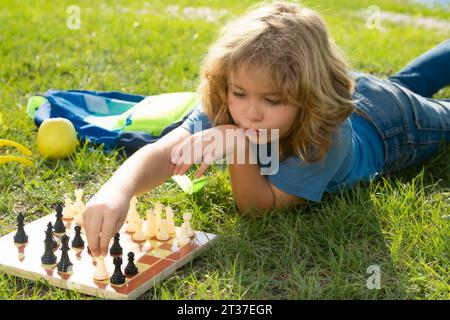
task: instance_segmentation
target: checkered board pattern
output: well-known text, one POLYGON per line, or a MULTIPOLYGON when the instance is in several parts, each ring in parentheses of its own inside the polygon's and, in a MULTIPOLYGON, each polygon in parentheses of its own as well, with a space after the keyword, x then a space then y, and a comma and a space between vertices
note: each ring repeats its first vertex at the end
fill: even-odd
MULTIPOLYGON (((24 228, 28 238, 28 244, 19 246, 15 245, 13 238, 16 231, 10 233, 0 238, 0 271, 17 276, 33 280, 44 279, 51 285, 103 298, 114 299, 135 299, 147 291, 153 286, 193 259, 216 240, 217 236, 213 234, 196 231, 189 244, 181 247, 177 245, 176 236, 166 241, 161 241, 154 238, 139 243, 132 240, 130 234, 125 232, 123 227, 120 231, 120 244, 123 249, 122 273, 128 261, 127 253, 131 251, 135 253, 135 264, 139 270, 138 274, 127 279, 125 284, 119 286, 110 284, 109 280, 101 281, 94 280, 95 263, 87 248, 87 241, 82 228, 82 237, 85 242, 85 248, 78 253, 73 249, 69 249, 69 258, 73 264, 72 273, 59 273, 55 265, 51 267, 41 265, 41 258, 45 248, 44 244, 45 232, 48 222, 54 224, 57 215, 51 214, 30 223, 26 223, 24 228)), ((66 233, 70 238, 69 247, 75 234, 73 221, 65 221, 66 233)), ((105 264, 110 274, 114 271, 113 257, 108 254, 105 258, 105 264)), ((60 261, 61 249, 59 238, 55 237, 59 244, 54 253, 60 261)), ((178 236, 181 228, 176 227, 178 236)), ((145 231, 146 222, 144 221, 143 226, 145 231)), ((112 238, 110 245, 114 242, 112 238)))

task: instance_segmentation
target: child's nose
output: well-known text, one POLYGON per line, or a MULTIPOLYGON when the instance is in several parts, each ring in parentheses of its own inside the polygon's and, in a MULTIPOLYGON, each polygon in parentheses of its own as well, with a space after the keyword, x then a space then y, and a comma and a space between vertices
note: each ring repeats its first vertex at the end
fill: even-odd
POLYGON ((250 103, 247 109, 247 117, 249 121, 254 122, 258 122, 263 120, 263 114, 256 103, 250 103))

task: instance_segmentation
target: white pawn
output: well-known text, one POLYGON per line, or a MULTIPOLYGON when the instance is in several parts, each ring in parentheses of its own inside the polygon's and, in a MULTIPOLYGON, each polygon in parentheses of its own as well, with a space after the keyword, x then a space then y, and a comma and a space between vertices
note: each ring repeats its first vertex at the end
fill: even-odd
POLYGON ((157 234, 156 221, 156 217, 154 211, 151 209, 150 208, 147 212, 147 221, 146 234, 145 234, 148 239, 152 239, 151 238, 156 236, 157 234))
POLYGON ((184 222, 181 226, 179 237, 177 239, 177 245, 181 247, 189 243, 190 241, 190 239, 187 234, 187 224, 185 223, 184 222))
POLYGON ((133 233, 136 232, 137 228, 136 221, 131 220, 127 222, 125 226, 125 231, 129 233, 133 233))
POLYGON ((169 239, 169 235, 167 229, 167 223, 166 219, 161 219, 160 221, 160 225, 158 229, 157 235, 157 239, 160 240, 165 241, 169 239))
POLYGON ((74 193, 75 193, 76 199, 74 205, 73 203, 74 214, 77 215, 78 215, 84 211, 84 208, 85 206, 83 202, 83 189, 76 189, 74 193))
POLYGON ((67 220, 73 219, 74 217, 73 208, 73 204, 71 199, 66 193, 65 198, 65 204, 63 210, 63 218, 67 220))
POLYGON ((160 215, 162 214, 162 205, 158 200, 157 203, 156 203, 154 208, 155 214, 160 215))
POLYGON ((155 217, 155 223, 157 230, 160 228, 160 224, 162 211, 162 206, 160 202, 158 201, 155 205, 154 209, 155 217))
POLYGON ((130 201, 130 205, 127 216, 126 221, 136 221, 140 218, 139 215, 137 211, 137 201, 138 203, 137 197, 132 197, 132 199, 130 201))
POLYGON ((183 215, 184 223, 186 224, 187 232, 187 236, 190 237, 194 236, 194 231, 191 227, 190 221, 192 217, 192 214, 189 212, 185 212, 183 215))
POLYGON ((144 234, 142 226, 142 220, 140 219, 135 222, 136 226, 136 232, 133 234, 132 239, 136 241, 144 241, 146 240, 146 236, 144 234))
POLYGON ((166 214, 167 226, 169 235, 173 236, 176 235, 176 230, 174 220, 174 214, 172 208, 169 206, 167 206, 166 209, 166 214))
POLYGON ((75 224, 81 226, 83 226, 83 214, 84 208, 83 211, 81 211, 76 215, 75 220, 75 224))
POLYGON ((94 274, 94 279, 97 280, 104 280, 109 279, 109 273, 107 269, 106 268, 104 258, 103 256, 100 256, 96 258, 96 268, 94 274))

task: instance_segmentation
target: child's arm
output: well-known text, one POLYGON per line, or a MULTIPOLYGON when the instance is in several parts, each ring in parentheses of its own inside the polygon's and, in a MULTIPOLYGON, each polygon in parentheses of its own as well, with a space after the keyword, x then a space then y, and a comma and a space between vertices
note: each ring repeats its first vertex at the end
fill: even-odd
MULTIPOLYGON (((192 165, 198 161, 203 162, 196 174, 196 178, 203 174, 212 162, 225 156, 234 157, 234 163, 237 163, 237 153, 243 154, 243 149, 237 150, 237 147, 243 147, 246 153, 246 163, 250 163, 248 151, 252 151, 248 146, 248 140, 243 133, 243 130, 234 125, 221 125, 195 134, 179 145, 175 152, 174 161, 175 165, 174 174, 184 174, 192 165), (227 143, 226 139, 219 145, 224 149, 218 150, 218 146, 215 142, 218 137, 226 138, 226 130, 235 130, 235 137, 245 141, 245 144, 233 143, 234 142, 227 143)), ((303 202, 303 199, 289 194, 281 190, 270 184, 266 177, 261 174, 259 165, 255 164, 230 164, 230 171, 233 195, 240 212, 252 215, 258 215, 257 211, 283 207, 303 202)))
MULTIPOLYGON (((267 210, 284 207, 304 202, 304 200, 298 197, 289 194, 272 185, 265 176, 261 175, 261 170, 259 164, 230 164, 229 166, 233 196, 235 200, 240 213, 255 216, 260 214, 267 210)), ((248 145, 248 140, 245 141, 248 145)))
POLYGON ((89 247, 95 256, 107 254, 108 247, 110 240, 121 227, 125 221, 129 207, 129 203, 132 197, 146 192, 160 185, 173 175, 174 166, 171 162, 171 152, 173 147, 191 135, 186 129, 179 127, 174 130, 163 137, 155 143, 147 145, 139 150, 126 160, 113 175, 89 201, 83 214, 84 225, 89 247))

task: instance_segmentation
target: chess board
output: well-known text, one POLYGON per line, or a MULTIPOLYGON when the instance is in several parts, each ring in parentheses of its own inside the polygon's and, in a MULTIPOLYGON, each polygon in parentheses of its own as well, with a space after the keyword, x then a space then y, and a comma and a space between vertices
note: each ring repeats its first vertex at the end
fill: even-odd
MULTIPOLYGON (((53 223, 57 220, 54 213, 32 222, 25 224, 24 230, 28 236, 28 244, 19 246, 14 244, 13 238, 16 231, 10 233, 0 238, 0 246, 2 253, 0 257, 0 271, 16 276, 33 280, 44 279, 51 285, 79 292, 85 294, 110 299, 135 299, 194 258, 216 240, 217 236, 213 234, 196 231, 190 242, 184 246, 178 247, 176 237, 170 238, 166 241, 161 241, 154 238, 138 243, 131 239, 132 234, 126 233, 124 226, 120 231, 120 244, 123 249, 123 258, 122 272, 128 262, 127 254, 132 251, 135 255, 135 264, 139 270, 138 274, 132 277, 127 277, 126 283, 122 285, 111 285, 109 280, 101 281, 94 280, 95 263, 87 248, 87 240, 82 230, 82 236, 86 246, 82 251, 77 253, 71 248, 69 252, 69 257, 73 265, 72 273, 60 273, 55 266, 50 268, 41 264, 41 258, 45 248, 44 243, 46 227, 49 221, 53 223)), ((66 227, 66 234, 70 237, 69 246, 75 234, 73 221, 64 220, 66 227)), ((111 276, 114 270, 113 258, 108 254, 105 258, 106 266, 111 276)), ((61 244, 59 239, 55 237, 58 242, 58 247, 54 252, 59 261, 61 254, 61 244)), ((176 227, 178 236, 181 227, 176 227)), ((112 238, 110 245, 114 242, 112 238)))

